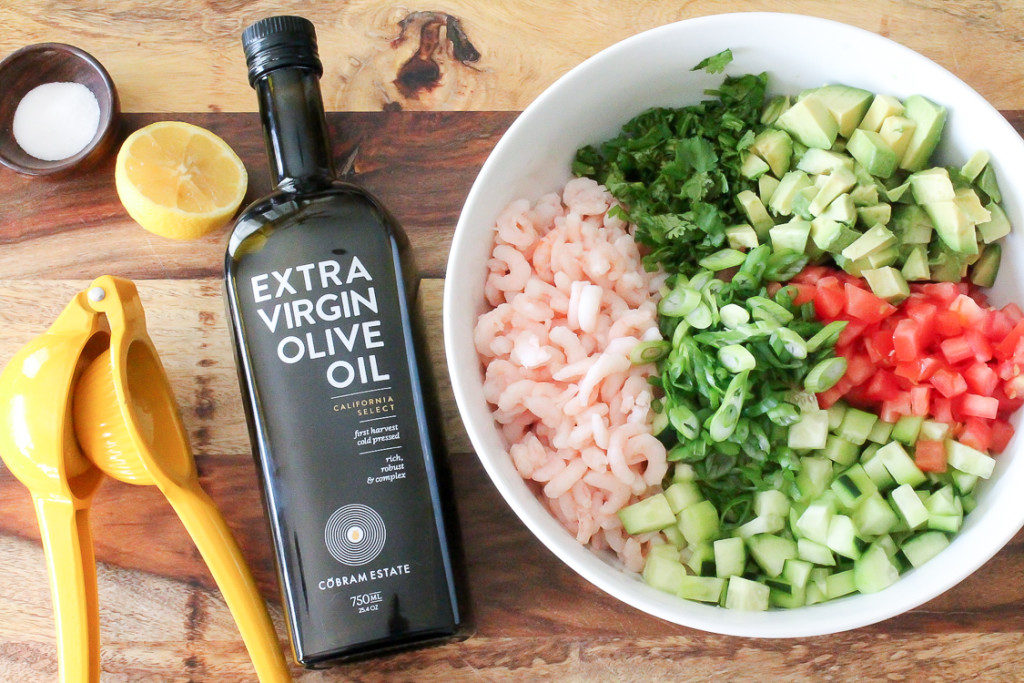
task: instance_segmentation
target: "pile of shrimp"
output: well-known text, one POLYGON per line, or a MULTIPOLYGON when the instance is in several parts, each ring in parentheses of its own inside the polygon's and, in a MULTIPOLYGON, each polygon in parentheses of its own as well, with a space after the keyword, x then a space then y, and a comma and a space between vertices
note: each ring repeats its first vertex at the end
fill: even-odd
POLYGON ((525 480, 534 482, 538 495, 557 519, 582 543, 614 551, 627 569, 640 571, 654 534, 631 536, 625 532, 616 513, 625 506, 659 491, 667 469, 665 446, 651 433, 653 390, 646 379, 655 371, 652 364, 632 364, 629 353, 638 342, 662 339, 657 326, 656 300, 665 275, 646 273, 627 222, 609 212, 616 202, 604 187, 589 178, 573 178, 560 194, 550 193, 533 205, 523 198, 510 203, 499 216, 484 292, 490 309, 479 317, 475 330, 474 343, 485 368, 484 390, 517 470, 525 480))

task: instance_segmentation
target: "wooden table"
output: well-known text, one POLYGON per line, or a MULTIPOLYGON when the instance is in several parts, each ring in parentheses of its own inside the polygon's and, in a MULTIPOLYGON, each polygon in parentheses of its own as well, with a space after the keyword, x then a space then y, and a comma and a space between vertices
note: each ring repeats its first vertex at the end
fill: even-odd
MULTIPOLYGON (((388 203, 411 235, 424 279, 423 291, 465 541, 476 633, 464 642, 313 672, 293 671, 302 681, 381 680, 721 680, 725 681, 1020 680, 1024 677, 1024 536, 1019 535, 978 573, 930 603, 885 623, 829 637, 776 641, 717 636, 665 623, 617 602, 578 577, 538 543, 501 500, 471 450, 446 381, 439 313, 449 241, 466 193, 488 152, 518 112, 557 77, 596 51, 639 31, 676 20, 725 11, 784 10, 838 19, 891 37, 950 68, 1019 125, 1024 118, 1024 2, 882 0, 862 3, 646 0, 522 0, 488 3, 454 0, 408 7, 371 0, 320 2, 133 1, 55 2, 13 0, 0 6, 0 56, 32 42, 65 41, 89 50, 107 66, 120 90, 125 115, 124 133, 157 119, 183 119, 211 128, 235 147, 251 173, 251 198, 270 189, 253 94, 246 81, 238 35, 246 24, 269 13, 303 13, 316 22, 326 71, 323 81, 338 158, 355 153, 355 178, 388 203), (459 46, 436 55, 441 82, 430 84, 401 69, 424 41, 437 36, 444 23, 459 46)), ((226 329, 221 279, 226 230, 187 244, 148 235, 128 218, 116 198, 111 160, 92 172, 58 181, 28 179, 0 169, 0 363, 46 328, 75 292, 104 272, 133 278, 139 286, 152 334, 166 366, 198 461, 203 485, 226 514, 284 637, 279 598, 226 329)), ((237 630, 206 567, 169 506, 154 488, 107 482, 92 508, 101 606, 104 681, 250 681, 255 678, 237 630)), ((52 610, 36 520, 25 488, 0 466, 0 681, 30 682, 56 680, 52 610)))

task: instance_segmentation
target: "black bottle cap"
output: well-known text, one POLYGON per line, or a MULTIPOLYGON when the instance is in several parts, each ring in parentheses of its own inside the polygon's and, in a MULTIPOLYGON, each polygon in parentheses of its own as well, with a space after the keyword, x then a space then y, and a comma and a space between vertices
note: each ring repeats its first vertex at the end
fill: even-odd
POLYGON ((315 30, 312 22, 302 17, 294 16, 274 16, 259 20, 245 29, 242 34, 242 43, 247 62, 249 82, 253 86, 260 77, 271 70, 284 67, 305 67, 315 70, 318 76, 324 72, 319 58, 315 30))

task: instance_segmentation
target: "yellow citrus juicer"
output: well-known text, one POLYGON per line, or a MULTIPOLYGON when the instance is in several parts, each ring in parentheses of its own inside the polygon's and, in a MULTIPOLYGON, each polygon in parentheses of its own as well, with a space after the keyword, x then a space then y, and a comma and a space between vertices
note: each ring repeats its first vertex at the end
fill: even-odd
POLYGON ((62 681, 99 681, 99 627, 95 564, 88 521, 88 505, 104 474, 128 483, 157 486, 177 513, 211 571, 238 626, 261 683, 292 680, 275 629, 239 548, 218 509, 199 484, 195 462, 167 376, 146 329, 145 316, 134 282, 105 275, 77 294, 49 329, 19 352, 0 376, 0 455, 33 496, 47 558, 56 619, 62 681))

